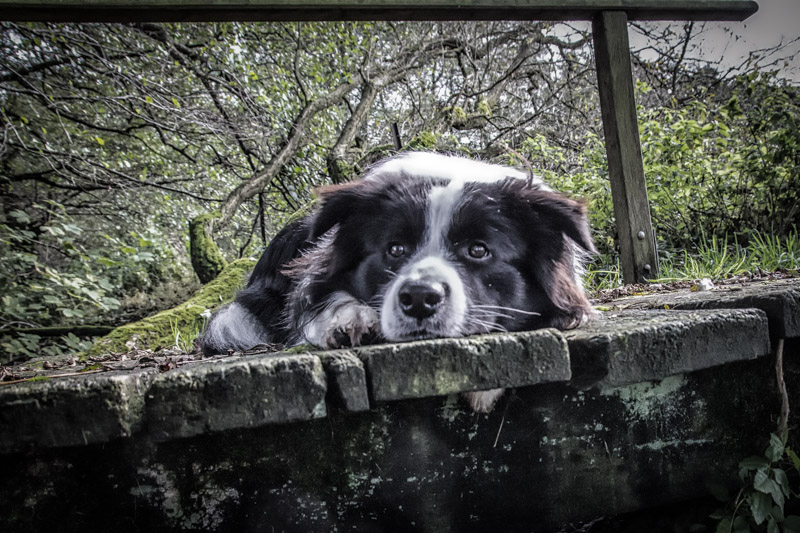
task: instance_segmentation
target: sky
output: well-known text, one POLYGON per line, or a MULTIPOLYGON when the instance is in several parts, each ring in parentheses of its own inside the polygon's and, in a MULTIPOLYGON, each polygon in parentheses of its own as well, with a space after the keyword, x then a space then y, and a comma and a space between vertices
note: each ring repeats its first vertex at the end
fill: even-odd
MULTIPOLYGON (((701 60, 721 63, 721 69, 725 70, 741 66, 748 56, 750 52, 775 46, 781 43, 789 43, 778 56, 773 56, 761 60, 762 64, 777 61, 769 70, 778 69, 781 76, 800 84, 800 0, 757 0, 760 9, 745 21, 739 22, 708 22, 696 23, 695 30, 701 32, 692 42, 697 45, 691 52, 690 56, 701 60)), ((590 31, 590 24, 572 22, 565 26, 553 28, 554 33, 564 35, 571 34, 571 28, 590 31)), ((646 46, 646 40, 632 27, 629 33, 632 49, 637 50, 646 46)), ((659 26, 669 25, 680 31, 684 22, 675 21, 671 22, 649 23, 659 26)))
MULTIPOLYGON (((694 53, 707 61, 720 59, 723 65, 733 67, 741 64, 750 52, 779 44, 795 41, 777 56, 770 57, 766 61, 779 60, 774 68, 779 69, 782 76, 800 83, 800 0, 757 0, 759 7, 758 12, 742 22, 707 22, 699 41, 701 45, 694 53)), ((633 34, 631 34, 632 47, 637 46, 633 34)))

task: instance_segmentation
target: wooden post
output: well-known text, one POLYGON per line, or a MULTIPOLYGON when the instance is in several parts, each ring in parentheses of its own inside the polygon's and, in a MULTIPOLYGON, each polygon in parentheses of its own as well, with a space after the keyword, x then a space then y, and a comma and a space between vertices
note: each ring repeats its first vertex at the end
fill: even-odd
POLYGON ((392 122, 390 126, 394 147, 398 151, 402 149, 402 142, 398 126, 396 122, 392 122))
POLYGON ((658 277, 658 263, 646 189, 634 96, 626 13, 622 11, 603 11, 593 19, 593 31, 599 92, 614 210, 620 245, 622 275, 624 283, 638 283, 658 277))

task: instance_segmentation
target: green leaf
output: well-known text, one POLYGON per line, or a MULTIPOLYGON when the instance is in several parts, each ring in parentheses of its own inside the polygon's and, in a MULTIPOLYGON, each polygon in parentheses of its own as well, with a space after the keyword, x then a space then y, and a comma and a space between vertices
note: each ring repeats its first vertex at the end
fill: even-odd
POLYGON ((104 297, 103 296, 102 301, 103 306, 109 309, 117 309, 121 306, 121 302, 118 300, 114 298, 108 297, 104 297))
POLYGON ((770 464, 764 456, 751 456, 739 462, 739 474, 742 479, 746 479, 748 472, 752 470, 762 469, 770 466, 770 464))
POLYGON ((96 135, 95 139, 97 143, 101 146, 102 146, 106 143, 105 142, 101 137, 97 136, 96 135))
POLYGON ((800 458, 791 448, 787 447, 785 450, 787 455, 788 455, 791 460, 793 464, 795 469, 799 472, 800 472, 800 458))
POLYGON ((732 523, 730 518, 723 518, 718 524, 715 533, 730 533, 731 529, 732 523))
POLYGON ((782 509, 784 504, 784 495, 779 485, 774 480, 769 477, 767 473, 760 469, 756 474, 754 480, 754 488, 761 493, 770 495, 775 504, 782 509))
POLYGON ((773 518, 778 522, 783 522, 785 518, 783 510, 777 506, 773 506, 772 511, 771 513, 773 518))
POLYGON ((787 475, 783 469, 777 468, 773 468, 773 474, 775 481, 780 487, 785 497, 789 497, 790 493, 789 482, 787 475))
POLYGON ((172 97, 172 101, 175 107, 180 109, 181 107, 181 105, 179 101, 174 97, 172 97))
POLYGON ((80 235, 83 233, 82 232, 81 228, 73 224, 63 224, 62 227, 66 230, 76 235, 80 235))
POLYGON ((121 252, 131 255, 136 254, 137 252, 136 248, 131 247, 127 246, 124 246, 120 248, 121 252))
POLYGON ((756 525, 762 524, 770 514, 772 507, 772 498, 767 494, 760 492, 755 492, 749 498, 751 511, 756 525))
POLYGON ((118 266, 122 264, 111 259, 103 256, 98 258, 97 261, 101 264, 105 266, 118 266))
POLYGON ((774 519, 775 518, 770 517, 768 521, 767 533, 780 533, 779 527, 774 519))
POLYGON ((776 434, 771 434, 770 439, 770 443, 764 454, 767 459, 771 462, 775 462, 779 460, 782 456, 784 451, 784 444, 782 440, 776 434))
POLYGON ((18 223, 23 223, 21 224, 29 223, 31 220, 28 214, 20 210, 16 209, 9 212, 8 214, 16 219, 18 223))

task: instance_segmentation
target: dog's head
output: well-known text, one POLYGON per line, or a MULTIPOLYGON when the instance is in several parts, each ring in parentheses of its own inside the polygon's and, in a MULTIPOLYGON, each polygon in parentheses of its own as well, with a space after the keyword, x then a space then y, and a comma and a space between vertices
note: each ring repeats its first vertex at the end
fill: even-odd
POLYGON ((590 309, 576 272, 581 254, 594 251, 583 204, 551 191, 510 168, 433 154, 411 154, 390 161, 372 170, 362 181, 321 189, 322 204, 312 224, 312 239, 334 234, 324 276, 311 291, 323 293, 342 289, 379 310, 382 336, 391 341, 457 336, 494 331, 514 331, 552 326, 564 329, 577 325, 590 309))

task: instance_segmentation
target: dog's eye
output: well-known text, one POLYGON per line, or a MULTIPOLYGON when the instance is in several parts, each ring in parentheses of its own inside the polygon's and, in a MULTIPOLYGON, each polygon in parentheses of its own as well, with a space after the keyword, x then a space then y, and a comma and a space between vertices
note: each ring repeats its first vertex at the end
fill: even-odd
POLYGON ((403 245, 399 243, 395 242, 389 245, 387 252, 390 256, 397 258, 402 257, 405 253, 405 249, 403 245))
POLYGON ((478 259, 483 259, 489 256, 489 251, 485 244, 478 242, 471 244, 468 250, 469 255, 473 258, 478 259))

